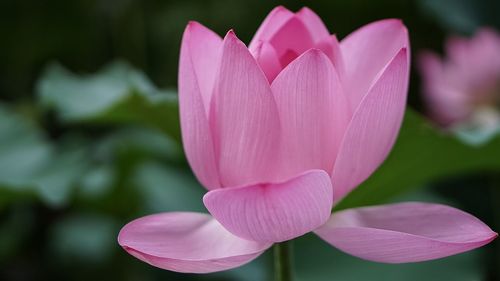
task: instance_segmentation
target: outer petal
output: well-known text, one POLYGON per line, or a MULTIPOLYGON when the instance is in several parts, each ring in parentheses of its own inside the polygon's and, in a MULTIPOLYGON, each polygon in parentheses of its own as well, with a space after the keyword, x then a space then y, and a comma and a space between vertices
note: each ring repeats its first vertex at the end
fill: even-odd
POLYGON ((352 33, 341 42, 341 48, 343 57, 345 61, 346 74, 346 78, 345 82, 349 93, 353 110, 356 108, 381 71, 394 56, 398 53, 400 49, 409 47, 408 36, 406 28, 400 20, 389 19, 375 22, 365 26, 352 33))
POLYGON ((441 205, 422 203, 402 203, 398 204, 352 209, 334 213, 326 224, 314 232, 320 237, 341 250, 357 257, 378 262, 395 263, 416 262, 440 258, 474 249, 490 242, 497 236, 490 228, 473 216, 457 209, 441 205))
POLYGON ((281 150, 282 170, 279 178, 289 178, 303 171, 313 169, 332 170, 334 160, 342 139, 345 127, 348 122, 350 115, 341 109, 348 107, 335 70, 330 60, 321 50, 311 49, 295 60, 281 72, 271 86, 278 108, 280 115, 282 135, 280 148, 281 150))
POLYGON ((258 45, 260 41, 268 41, 290 18, 294 17, 294 13, 282 6, 277 6, 279 7, 274 8, 265 19, 257 31, 249 45, 249 49, 253 51, 258 45))
POLYGON ((278 112, 267 79, 246 47, 231 31, 224 40, 223 51, 218 78, 216 82, 214 95, 212 102, 210 121, 215 141, 217 155, 219 156, 219 168, 221 181, 224 186, 232 186, 267 181, 272 177, 275 167, 274 163, 278 150, 280 129, 278 112))
MULTIPOLYGON (((213 47, 215 39, 213 34, 205 28, 199 24, 192 22, 186 28, 182 41, 179 68, 179 93, 180 115, 183 143, 187 158, 194 172, 198 179, 206 188, 211 189, 216 188, 220 186, 215 158, 213 141, 206 113, 208 104, 204 103, 204 99, 208 99, 210 84, 206 75, 210 76, 208 69, 208 58, 202 58, 199 47, 205 45, 213 47), (199 61, 195 65, 195 58, 199 61)), ((215 51, 211 51, 207 51, 207 55, 215 51)))
POLYGON ((402 49, 394 58, 365 97, 354 114, 343 139, 333 171, 332 177, 335 199, 339 200, 359 184, 371 175, 374 170, 382 163, 390 151, 398 134, 404 113, 406 100, 409 76, 407 53, 406 49, 402 49))
POLYGON ((222 38, 214 32, 197 22, 192 21, 188 25, 186 32, 189 32, 189 40, 187 37, 185 42, 188 46, 192 64, 204 103, 205 109, 208 115, 215 80, 217 65, 219 64, 222 45, 222 38))
POLYGON ((233 235, 222 227, 217 221, 207 214, 184 212, 175 212, 173 213, 162 213, 148 216, 137 219, 124 226, 120 232, 118 239, 119 244, 129 253, 137 258, 154 266, 173 271, 189 273, 206 273, 225 270, 240 266, 254 259, 264 252, 271 244, 245 240, 233 235))
POLYGON ((325 172, 314 169, 285 182, 273 184, 260 184, 256 185, 221 189, 209 192, 204 197, 204 203, 209 211, 223 226, 234 234, 244 238, 256 241, 262 241, 279 242, 295 238, 308 232, 325 223, 329 216, 332 205, 332 189, 330 179, 325 172))

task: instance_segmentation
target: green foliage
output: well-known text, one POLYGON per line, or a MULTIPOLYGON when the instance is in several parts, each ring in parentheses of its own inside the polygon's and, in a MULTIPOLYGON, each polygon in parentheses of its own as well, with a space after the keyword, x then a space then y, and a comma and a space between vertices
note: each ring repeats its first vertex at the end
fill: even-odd
POLYGON ((88 160, 85 156, 85 149, 71 144, 62 143, 60 147, 55 146, 47 140, 43 133, 25 118, 2 106, 0 110, 0 149, 1 153, 0 164, 0 206, 21 197, 28 198, 37 195, 45 202, 52 206, 59 206, 66 203, 72 187, 79 178, 86 166, 88 160))
POLYGON ((115 62, 105 67, 95 74, 80 76, 73 74, 58 64, 52 64, 45 70, 38 82, 37 91, 40 103, 45 107, 54 109, 63 123, 110 124, 138 124, 160 129, 176 140, 180 141, 180 134, 177 101, 177 96, 171 91, 159 91, 144 74, 134 69, 124 62, 115 62))

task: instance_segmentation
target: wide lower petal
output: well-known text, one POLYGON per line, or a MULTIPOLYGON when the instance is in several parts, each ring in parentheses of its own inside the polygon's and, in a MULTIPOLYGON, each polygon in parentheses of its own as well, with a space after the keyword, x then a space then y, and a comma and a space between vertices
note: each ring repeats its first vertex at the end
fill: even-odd
POLYGON ((323 171, 313 170, 281 183, 273 183, 230 188, 225 188, 208 192, 203 199, 208 210, 224 227, 237 236, 256 241, 280 242, 298 237, 312 230, 325 223, 330 214, 332 205, 332 188, 328 174, 323 171))
POLYGON ((226 270, 240 266, 254 259, 264 252, 272 244, 245 240, 230 233, 208 214, 185 212, 174 212, 170 213, 162 213, 139 218, 129 223, 122 228, 118 237, 118 242, 128 253, 145 262, 157 267, 168 270, 187 273, 206 273, 226 270))
POLYGON ((333 170, 332 177, 335 200, 339 200, 371 175, 385 159, 393 146, 401 125, 405 109, 409 76, 407 49, 402 49, 392 60, 363 99, 353 116, 344 136, 333 170))
POLYGON ((424 261, 440 258, 468 251, 487 244, 497 236, 489 227, 473 216, 457 209, 443 205, 424 203, 400 203, 396 204, 351 209, 334 213, 326 224, 314 232, 320 237, 342 251, 361 258, 373 261, 389 263, 400 263, 424 261))
POLYGON ((345 64, 346 77, 345 82, 351 101, 352 110, 355 110, 372 85, 379 74, 395 55, 403 48, 409 48, 408 32, 402 22, 396 19, 387 19, 368 24, 358 29, 342 40, 340 45, 345 64))
POLYGON ((244 44, 230 31, 224 39, 221 62, 211 106, 210 121, 215 144, 220 176, 223 186, 230 186, 243 185, 271 180, 275 167, 274 161, 278 152, 280 125, 278 112, 271 91, 270 86, 264 74, 244 44))
POLYGON ((191 22, 186 28, 182 41, 179 66, 179 94, 180 116, 183 143, 185 152, 190 165, 199 181, 208 189, 212 189, 220 187, 220 183, 217 168, 212 135, 210 131, 207 113, 213 85, 214 76, 210 73, 215 73, 216 69, 214 55, 218 51, 214 49, 217 42, 217 35, 195 22, 191 22), (206 51, 203 55, 200 46, 206 46, 206 51), (210 64, 214 68, 210 71, 210 64))
POLYGON ((280 73, 271 86, 279 111, 281 123, 281 164, 280 179, 289 178, 303 171, 313 169, 332 170, 334 160, 350 116, 344 109, 348 107, 337 73, 328 57, 321 50, 311 49, 295 60, 280 73))

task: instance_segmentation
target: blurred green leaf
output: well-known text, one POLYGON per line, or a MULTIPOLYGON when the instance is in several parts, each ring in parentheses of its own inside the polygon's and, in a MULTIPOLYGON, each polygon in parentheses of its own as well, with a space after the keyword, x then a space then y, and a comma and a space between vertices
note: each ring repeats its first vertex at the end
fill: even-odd
POLYGON ((78 183, 90 165, 90 160, 87 156, 87 148, 78 146, 68 148, 64 147, 57 152, 52 158, 50 162, 45 165, 30 181, 31 184, 35 189, 43 201, 49 205, 57 207, 65 205, 71 197, 71 195, 78 183))
POLYGON ((78 76, 68 71, 58 64, 49 65, 39 80, 37 86, 37 93, 41 104, 46 107, 55 109, 62 122, 70 123, 121 124, 134 123, 154 127, 160 129, 176 140, 180 141, 180 136, 177 95, 170 91, 159 91, 145 75, 124 62, 115 62, 105 67, 95 74, 78 76))
POLYGON ((110 165, 102 164, 104 165, 95 166, 88 170, 82 178, 80 185, 79 194, 86 198, 100 198, 110 192, 110 190, 114 182, 115 178, 113 167, 110 165))
POLYGON ((133 180, 139 191, 144 201, 146 212, 183 211, 207 212, 202 201, 203 194, 207 191, 195 179, 192 174, 187 171, 153 162, 146 162, 138 168, 133 176, 133 180))
POLYGON ((29 237, 30 232, 33 231, 34 225, 35 225, 33 213, 31 209, 24 206, 19 206, 14 208, 4 215, 0 221, 0 264, 11 255, 13 255, 22 248, 23 244, 29 237))
POLYGON ((482 264, 481 264, 478 251, 471 252, 450 257, 443 259, 425 262, 404 264, 385 264, 366 261, 341 252, 320 239, 320 238, 312 234, 309 234, 294 240, 295 266, 295 271, 299 281, 328 281, 332 280, 339 281, 357 281, 361 280, 380 281, 398 281, 402 280, 413 281, 435 281, 448 280, 459 281, 484 280, 482 264))
POLYGON ((419 114, 409 108, 406 113, 399 137, 389 157, 373 175, 347 196, 334 208, 337 210, 359 206, 376 204, 386 202, 395 196, 433 180, 440 179, 456 174, 470 173, 483 170, 500 169, 500 136, 481 146, 471 146, 465 144, 452 135, 448 135, 432 125, 419 114))
POLYGON ((118 225, 113 218, 107 216, 102 214, 72 214, 54 223, 50 232, 48 244, 56 258, 68 264, 73 262, 88 263, 101 263, 110 257, 115 249, 117 248, 116 237, 118 230, 118 225))
POLYGON ((60 206, 66 204, 73 187, 88 165, 85 148, 81 143, 75 143, 71 140, 57 148, 47 140, 41 131, 27 119, 4 106, 0 106, 0 153, 3 157, 0 157, 0 206, 20 198, 39 198, 49 205, 54 206, 60 206))
POLYGON ((51 157, 53 152, 53 148, 39 129, 25 118, 4 105, 0 105, 0 156, 0 185, 13 185, 20 186, 29 184, 28 178, 36 173, 48 162, 51 157))
POLYGON ((159 131, 154 129, 139 127, 126 127, 115 131, 97 141, 95 149, 98 160, 108 162, 112 161, 120 151, 136 151, 146 157, 153 157, 168 161, 174 161, 182 158, 182 153, 177 143, 167 136, 159 131))

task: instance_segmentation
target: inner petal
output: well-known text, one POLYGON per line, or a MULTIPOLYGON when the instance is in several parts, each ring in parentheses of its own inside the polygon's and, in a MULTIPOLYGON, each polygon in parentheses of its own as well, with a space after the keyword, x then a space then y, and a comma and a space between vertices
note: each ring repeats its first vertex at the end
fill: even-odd
POLYGON ((272 37, 269 42, 275 49, 282 68, 286 67, 290 62, 309 49, 313 48, 315 45, 311 36, 305 25, 297 17, 293 17, 284 24, 272 37))
POLYGON ((253 55, 266 75, 267 79, 271 83, 278 74, 293 61, 298 57, 310 49, 315 48, 322 50, 330 59, 335 66, 339 68, 339 50, 334 46, 339 44, 334 37, 329 35, 325 30, 326 36, 316 38, 313 36, 315 31, 310 28, 299 15, 295 15, 282 24, 282 26, 266 37, 262 38, 251 45, 250 49, 253 55))

